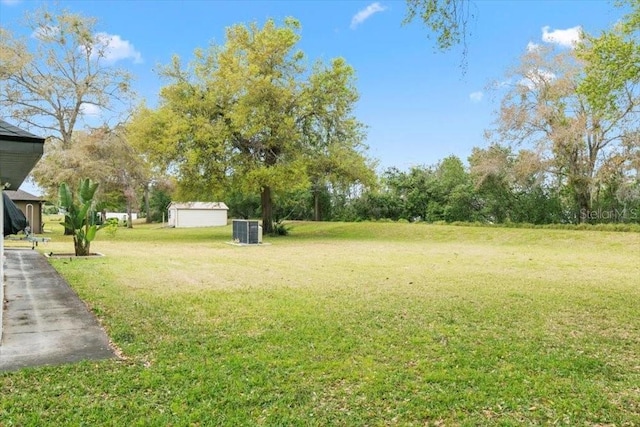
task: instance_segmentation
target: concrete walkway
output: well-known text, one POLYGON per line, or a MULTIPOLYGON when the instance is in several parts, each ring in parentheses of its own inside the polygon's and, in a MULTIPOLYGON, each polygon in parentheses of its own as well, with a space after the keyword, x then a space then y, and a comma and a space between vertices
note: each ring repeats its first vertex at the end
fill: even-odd
POLYGON ((7 260, 5 272, 5 286, 2 340, 0 344, 0 371, 16 370, 21 368, 48 365, 56 365, 90 359, 106 359, 116 356, 109 344, 108 337, 93 315, 66 282, 50 265, 43 255, 30 249, 5 249, 7 260))

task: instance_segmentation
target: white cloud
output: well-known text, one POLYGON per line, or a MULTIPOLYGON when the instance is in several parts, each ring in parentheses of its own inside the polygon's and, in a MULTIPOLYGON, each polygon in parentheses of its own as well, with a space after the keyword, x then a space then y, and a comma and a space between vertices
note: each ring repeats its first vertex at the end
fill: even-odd
POLYGON ((374 2, 358 12, 352 17, 350 28, 354 29, 374 14, 380 12, 387 10, 385 7, 381 6, 379 2, 374 2))
POLYGON ((475 91, 477 92, 472 92, 469 96, 470 100, 475 103, 479 103, 483 98, 484 95, 482 91, 475 91))
POLYGON ((80 113, 84 116, 98 116, 102 113, 102 109, 99 107, 93 104, 86 103, 82 103, 80 109, 80 113))
POLYGON ((531 41, 528 43, 526 48, 528 52, 533 52, 539 49, 540 47, 540 45, 531 41))
POLYGON ((13 6, 18 4, 23 0, 0 0, 0 4, 7 6, 13 6))
POLYGON ((582 34, 582 28, 578 26, 562 30, 563 29, 558 29, 551 31, 549 26, 542 27, 542 40, 548 43, 552 43, 557 44, 564 47, 574 48, 581 38, 582 34))
POLYGON ((129 41, 123 39, 118 35, 113 35, 102 32, 96 34, 95 38, 97 44, 102 46, 104 49, 104 59, 108 62, 115 62, 124 59, 132 59, 134 63, 142 63, 142 56, 129 41))

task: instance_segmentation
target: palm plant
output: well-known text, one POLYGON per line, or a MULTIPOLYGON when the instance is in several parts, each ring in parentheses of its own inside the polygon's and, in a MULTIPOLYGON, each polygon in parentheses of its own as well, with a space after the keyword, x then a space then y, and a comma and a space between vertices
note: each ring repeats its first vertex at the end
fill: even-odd
POLYGON ((99 184, 94 182, 87 178, 80 181, 77 193, 77 197, 75 198, 69 186, 65 183, 60 184, 58 192, 59 205, 66 211, 63 224, 65 229, 72 230, 75 252, 75 256, 85 256, 90 255, 90 244, 95 238, 97 231, 103 227, 96 224, 96 218, 92 208, 94 201, 94 197, 99 184))

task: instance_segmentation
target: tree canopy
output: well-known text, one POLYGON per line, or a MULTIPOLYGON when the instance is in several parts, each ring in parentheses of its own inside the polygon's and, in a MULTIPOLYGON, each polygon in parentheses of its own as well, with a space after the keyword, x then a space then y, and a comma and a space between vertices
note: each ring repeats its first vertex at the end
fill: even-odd
POLYGON ((624 162, 630 158, 630 143, 638 131, 638 107, 640 103, 640 95, 637 90, 630 88, 636 84, 627 78, 622 78, 618 81, 611 81, 606 97, 586 95, 580 91, 581 84, 593 77, 594 70, 589 68, 593 63, 580 60, 580 50, 557 50, 549 46, 535 46, 527 49, 518 66, 509 77, 511 84, 501 103, 495 135, 499 142, 517 146, 524 146, 537 153, 544 170, 563 182, 575 203, 575 215, 581 217, 592 210, 594 192, 603 186, 609 175, 601 172, 622 167, 624 162))
POLYGON ((249 25, 235 25, 227 29, 225 43, 196 51, 194 60, 186 68, 178 57, 161 71, 170 83, 161 90, 161 103, 157 110, 141 109, 129 127, 135 143, 165 170, 177 174, 181 197, 217 198, 233 189, 260 194, 264 232, 272 232, 273 195, 287 191, 309 188, 311 179, 317 186, 330 182, 368 180, 372 176, 364 153, 363 126, 353 117, 353 108, 358 96, 354 83, 354 70, 341 58, 334 59, 327 65, 317 62, 309 71, 303 52, 297 49, 300 25, 295 19, 288 18, 281 27, 270 19, 261 27, 254 23, 249 25))
POLYGON ((122 126, 114 129, 104 126, 96 129, 76 131, 65 149, 62 145, 62 141, 55 139, 50 141, 46 147, 46 154, 37 165, 32 172, 35 179, 44 190, 51 200, 56 193, 61 182, 76 183, 85 177, 101 184, 95 196, 101 207, 119 210, 126 207, 130 217, 132 209, 137 206, 138 194, 140 190, 145 188, 150 179, 150 173, 147 164, 129 143, 122 126))
POLYGON ((108 111, 113 111, 114 104, 122 102, 126 105, 132 94, 130 86, 131 76, 125 70, 115 67, 105 60, 110 41, 95 31, 96 19, 67 11, 53 12, 44 7, 26 16, 26 25, 31 31, 30 39, 16 37, 6 28, 0 28, 0 101, 4 117, 11 117, 20 125, 38 129, 40 134, 60 140, 65 148, 71 142, 73 133, 82 117, 92 113, 100 113, 102 120, 106 122, 108 111))

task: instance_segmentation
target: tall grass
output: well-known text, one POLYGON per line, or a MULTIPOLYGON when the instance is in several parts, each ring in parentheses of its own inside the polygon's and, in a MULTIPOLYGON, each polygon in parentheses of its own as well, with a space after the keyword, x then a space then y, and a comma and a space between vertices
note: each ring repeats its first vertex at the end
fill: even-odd
MULTIPOLYGON (((100 235, 91 248, 107 256, 91 260, 59 259, 51 261, 98 316, 126 359, 29 369, 0 375, 0 425, 507 425, 540 424, 581 425, 640 425, 640 285, 640 235, 634 233, 469 227, 417 224, 365 223, 294 223, 291 236, 266 239, 266 245, 246 247, 230 246, 231 227, 204 229, 168 229, 150 225, 118 230, 114 236, 100 235)), ((70 242, 56 231, 42 251, 68 252, 70 242)))

